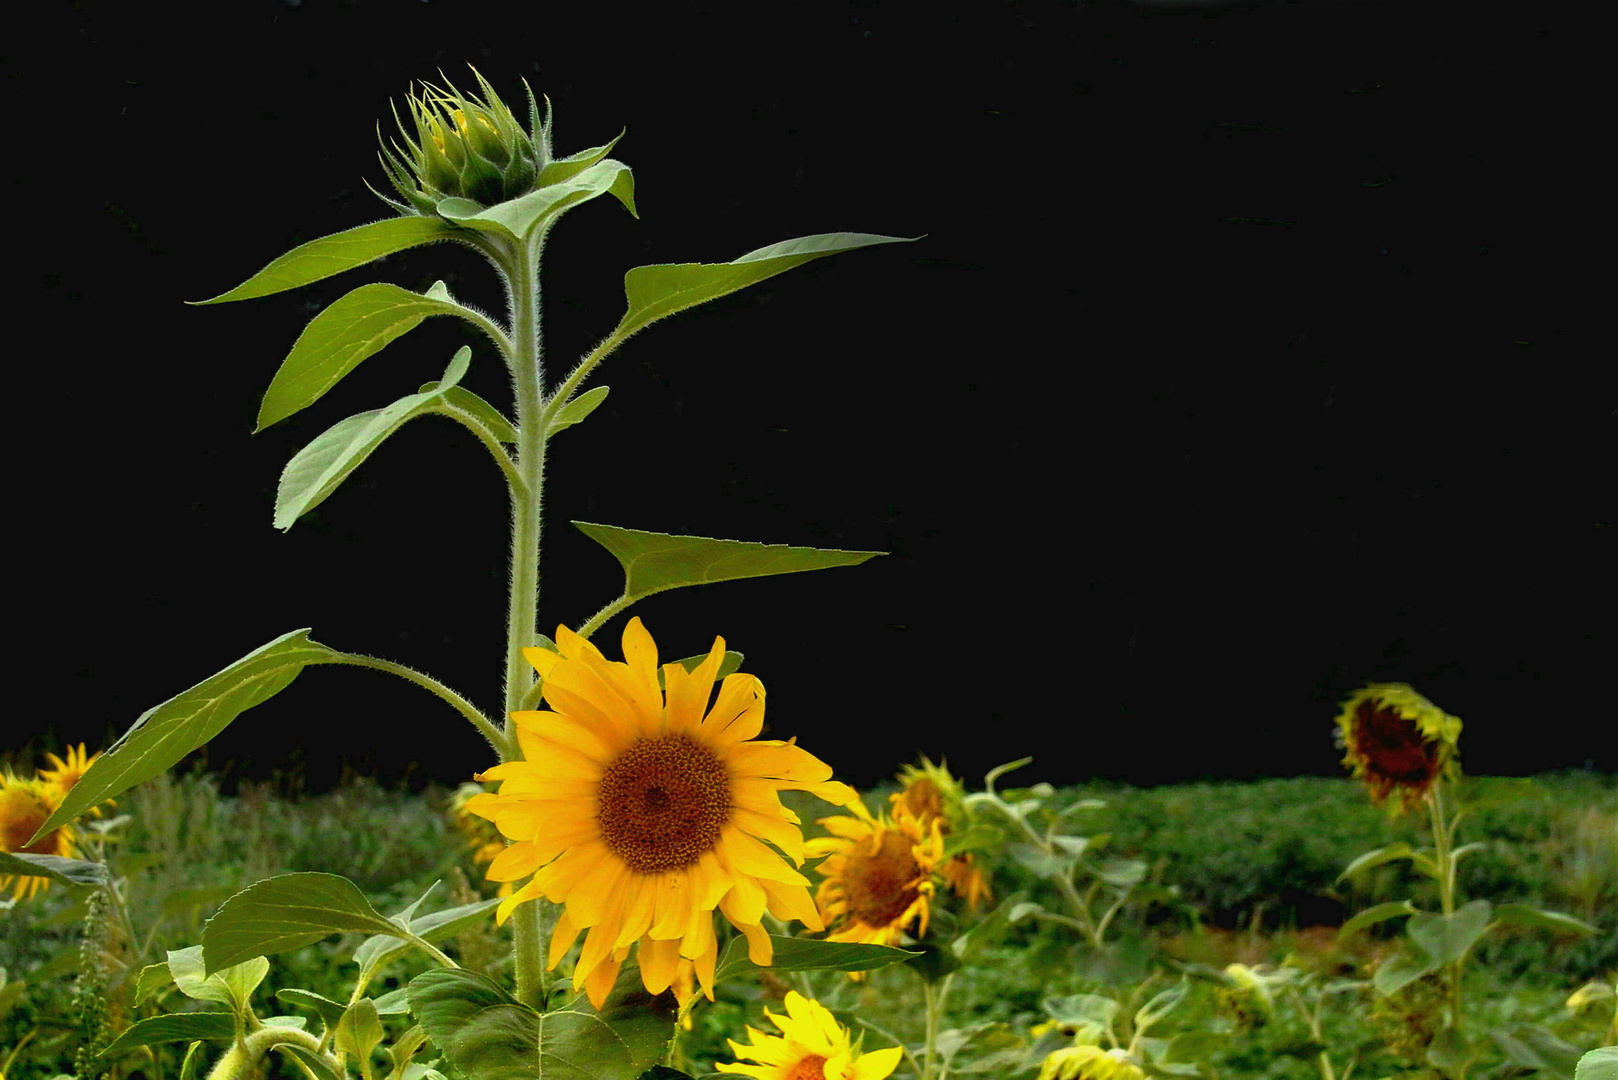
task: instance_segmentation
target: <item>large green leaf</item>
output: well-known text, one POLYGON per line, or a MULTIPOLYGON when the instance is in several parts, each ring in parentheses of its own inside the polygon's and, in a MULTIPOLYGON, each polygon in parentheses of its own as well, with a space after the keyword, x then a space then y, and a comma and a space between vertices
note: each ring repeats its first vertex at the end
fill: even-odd
POLYGON ((413 216, 376 222, 310 241, 280 256, 241 285, 209 300, 190 303, 204 305, 261 297, 314 282, 402 250, 453 237, 456 228, 436 218, 413 216))
POLYGON ((231 1012, 189 1012, 163 1015, 137 1021, 104 1048, 98 1056, 106 1058, 137 1047, 177 1041, 204 1040, 232 1040, 236 1035, 236 1022, 231 1012))
POLYGON ((1553 932, 1586 935, 1597 933, 1598 928, 1566 914, 1544 910, 1524 904, 1508 903, 1496 906, 1493 913, 1497 923, 1528 928, 1548 930, 1553 932))
POLYGON ((308 639, 307 627, 279 637, 175 697, 145 712, 109 750, 98 757, 31 841, 80 815, 89 809, 166 770, 216 735, 242 712, 265 701, 289 685, 306 664, 335 662, 344 656, 308 639))
POLYGON ((0 851, 0 876, 37 876, 63 884, 100 885, 107 880, 107 869, 102 864, 57 856, 0 851))
POLYGON ((1437 872, 1436 862, 1429 855, 1415 850, 1407 843, 1400 841, 1365 853, 1354 859, 1336 879, 1340 882, 1371 868, 1400 859, 1408 859, 1421 871, 1431 876, 1437 872))
MULTIPOLYGON (((780 971, 834 970, 851 972, 876 970, 917 957, 920 952, 879 945, 848 942, 834 942, 775 935, 770 935, 773 953, 770 969, 780 971)), ((749 960, 747 942, 739 936, 728 943, 716 966, 715 980, 731 978, 759 969, 749 960)))
POLYGON ((465 309, 454 303, 412 292, 391 284, 377 283, 358 287, 326 307, 305 328, 276 373, 262 401, 255 431, 260 431, 312 404, 364 360, 433 315, 465 315, 465 309))
POLYGON ((1338 932, 1337 938, 1341 940, 1359 930, 1374 924, 1405 915, 1418 914, 1419 910, 1408 900, 1402 900, 1378 904, 1359 913, 1344 923, 1338 932))
POLYGON ((1487 900, 1473 900, 1449 915, 1423 913, 1413 914, 1406 926, 1407 935, 1438 963, 1448 963, 1461 959, 1487 930, 1491 913, 1491 906, 1487 900))
POLYGON ((627 310, 612 336, 622 339, 662 318, 750 286, 812 260, 836 253, 884 243, 907 242, 918 239, 859 233, 827 233, 795 238, 752 251, 728 263, 712 264, 694 263, 650 265, 632 269, 625 274, 627 310))
POLYGON ((649 995, 641 988, 638 968, 627 964, 601 1010, 594 1010, 582 997, 566 1008, 541 1014, 518 1002, 487 977, 458 969, 429 971, 412 980, 408 989, 413 1011, 434 1043, 469 1080, 634 1080, 661 1058, 672 1036, 676 1007, 671 994, 649 995))
POLYGON ((1618 1080, 1618 1046, 1609 1046, 1595 1049, 1584 1053, 1576 1064, 1574 1080, 1618 1080))
POLYGON ((1440 968, 1443 964, 1422 951, 1420 947, 1407 941, 1405 947, 1382 962, 1372 977, 1372 985, 1382 995, 1391 996, 1405 987, 1440 968))
POLYGON ((284 874, 255 883, 226 902, 204 928, 203 946, 209 972, 255 957, 281 952, 316 942, 332 934, 352 932, 410 937, 409 933, 375 910, 353 882, 336 875, 313 872, 284 874))
POLYGON ((370 454, 407 421, 442 408, 445 392, 456 386, 467 371, 471 349, 463 346, 455 355, 435 390, 408 395, 382 409, 358 414, 339 422, 303 448, 291 459, 281 475, 275 503, 274 526, 284 531, 290 529, 299 517, 324 501, 370 454))
POLYGON ((615 556, 627 575, 623 597, 631 602, 652 594, 684 586, 859 564, 884 552, 809 548, 646 532, 574 520, 573 524, 615 556))
POLYGON ((494 235, 509 242, 523 242, 561 213, 575 205, 609 193, 614 195, 632 215, 638 216, 634 200, 632 170, 621 162, 607 159, 595 162, 559 182, 549 184, 518 198, 485 208, 473 201, 459 198, 442 199, 437 208, 440 215, 458 225, 494 235))

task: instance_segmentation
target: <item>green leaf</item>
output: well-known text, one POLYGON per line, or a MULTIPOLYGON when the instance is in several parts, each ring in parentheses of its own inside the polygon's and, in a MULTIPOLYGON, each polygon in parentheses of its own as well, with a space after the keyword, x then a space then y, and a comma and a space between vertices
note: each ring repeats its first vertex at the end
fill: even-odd
POLYGON ((453 237, 456 229, 437 219, 413 216, 382 221, 358 227, 305 243, 279 257, 244 283, 227 292, 208 300, 191 303, 197 306, 261 297, 314 282, 402 250, 453 237))
POLYGON ((543 187, 566 182, 601 161, 623 137, 624 133, 622 130, 619 135, 606 144, 577 152, 566 157, 551 161, 541 172, 536 182, 536 187, 543 187))
POLYGON ((314 1010, 328 1028, 335 1028, 344 1015, 345 1006, 341 1003, 312 991, 299 988, 284 988, 276 991, 274 996, 280 1001, 314 1010))
POLYGON ((602 404, 608 395, 610 388, 605 386, 598 386, 572 399, 556 413, 550 422, 548 429, 549 433, 553 434, 580 422, 602 404))
POLYGON ((307 638, 307 627, 275 639, 183 693, 145 712, 108 751, 99 756, 29 843, 53 829, 74 819, 92 807, 162 772, 214 737, 243 711, 270 698, 290 684, 306 664, 332 662, 343 656, 307 638))
POLYGON ((1548 911, 1524 904, 1509 903, 1498 905, 1493 912, 1497 925, 1507 925, 1549 930, 1554 932, 1587 935, 1597 933, 1598 928, 1566 914, 1548 911))
MULTIPOLYGON (((42 877, 61 884, 78 885, 103 885, 108 879, 106 868, 102 864, 57 856, 0 850, 0 876, 27 876, 42 877)), ((49 831, 42 827, 41 833, 49 831)))
POLYGON ((272 1049, 285 1053, 299 1061, 306 1066, 317 1080, 347 1080, 345 1074, 337 1070, 325 1057, 298 1044, 288 1042, 273 1044, 272 1049))
POLYGON ((1507 1029, 1491 1029, 1489 1033, 1511 1062, 1522 1067, 1543 1071, 1548 1076, 1571 1077, 1575 1072, 1580 1056, 1579 1048, 1567 1042, 1542 1025, 1530 1023, 1518 1023, 1507 1029))
POLYGON ((179 1080, 195 1080, 202 1067, 204 1060, 204 1043, 199 1041, 190 1042, 182 1062, 179 1074, 179 1080))
POLYGON ((690 1075, 667 1066, 659 1064, 654 1066, 641 1075, 640 1080, 694 1080, 690 1075))
POLYGON ((624 598, 630 602, 677 587, 859 564, 884 552, 807 548, 646 532, 576 521, 572 524, 615 556, 626 574, 624 598))
MULTIPOLYGON (((834 942, 770 935, 773 951, 771 969, 781 971, 833 970, 852 972, 875 970, 905 961, 919 954, 913 951, 872 944, 834 942)), ((716 966, 715 981, 734 977, 757 969, 748 958, 748 948, 745 939, 738 937, 728 943, 716 966)))
POLYGON ((1365 910, 1346 921, 1338 931, 1337 939, 1342 940, 1360 929, 1397 917, 1420 913, 1409 900, 1381 903, 1365 910))
POLYGON ((1415 852, 1407 842, 1399 841, 1362 854, 1351 861, 1338 877, 1337 881, 1341 882, 1361 872, 1394 860, 1414 858, 1415 852))
POLYGON ((208 966, 213 971, 248 958, 281 952, 310 944, 333 934, 351 932, 409 937, 408 933, 377 912, 354 884, 341 876, 314 872, 285 874, 258 882, 229 899, 204 927, 203 944, 208 966))
POLYGON ((1406 947, 1388 958, 1379 966, 1372 978, 1372 984, 1382 996, 1391 996, 1400 990, 1441 967, 1441 962, 1426 954, 1413 944, 1407 943, 1406 947))
MULTIPOLYGON (((406 920, 408 931, 423 941, 434 944, 486 922, 489 914, 501 901, 496 897, 406 920)), ((378 936, 367 939, 355 952, 354 961, 364 967, 374 967, 414 944, 409 940, 402 940, 397 936, 378 936)))
POLYGON ((1412 915, 1406 927, 1407 935, 1440 964, 1456 961, 1462 958, 1487 929, 1492 907, 1486 900, 1474 900, 1449 915, 1422 913, 1412 915))
POLYGON ((134 997, 134 1004, 139 1005, 155 994, 174 984, 173 976, 168 964, 166 962, 148 965, 142 968, 136 978, 134 997))
MULTIPOLYGON (((945 834, 944 858, 948 859, 958 854, 980 850, 994 851, 1005 843, 1005 831, 993 825, 977 824, 964 829, 945 834)), ((1063 837, 1062 840, 1075 839, 1063 837)))
MULTIPOLYGON (((471 418, 488 430, 499 442, 516 443, 519 438, 516 428, 497 408, 467 389, 456 386, 444 392, 444 407, 459 418, 471 418)), ((427 392, 437 387, 436 382, 422 385, 421 392, 427 392)))
POLYGON ((467 309, 389 284, 377 283, 358 287, 326 307, 305 328, 273 378, 261 404, 255 431, 261 431, 312 404, 364 360, 433 315, 464 315, 467 309))
POLYGON ((1577 1063, 1573 1080, 1618 1080, 1618 1045, 1594 1049, 1583 1054, 1577 1063))
POLYGON ((1426 1051, 1426 1058, 1429 1063, 1448 1074, 1458 1074, 1463 1072, 1466 1066, 1476 1055, 1469 1041, 1463 1034, 1452 1027, 1446 1027, 1435 1035, 1426 1051))
POLYGON ((978 924, 969 931, 956 938, 949 946, 955 955, 963 964, 970 964, 1019 917, 1027 913, 1024 893, 1016 893, 1006 898, 978 924))
POLYGON ((454 356, 436 390, 408 395, 382 409, 369 411, 349 417, 330 428, 296 453, 282 472, 276 498, 273 523, 276 529, 289 530, 298 518, 324 501, 375 449, 409 420, 439 410, 446 390, 456 386, 467 370, 472 350, 463 346, 454 356))
POLYGON ((337 1044, 343 1051, 359 1061, 368 1061, 373 1050, 382 1040, 385 1034, 375 1003, 369 997, 361 997, 348 1007, 337 1026, 335 1035, 337 1044))
POLYGON ((1119 1010, 1120 1006, 1116 1000, 1098 994, 1079 993, 1059 998, 1052 997, 1044 999, 1042 1006, 1046 1013, 1059 1022, 1072 1024, 1091 1023, 1107 1026, 1119 1010))
POLYGON ((625 274, 627 310, 612 336, 622 339, 662 318, 750 286, 812 260, 835 253, 878 244, 912 241, 916 239, 859 233, 829 233, 796 238, 752 251, 727 263, 713 264, 693 263, 652 265, 633 268, 625 274))
POLYGON ((1117 889, 1126 890, 1132 888, 1143 880, 1148 870, 1148 865, 1144 861, 1110 857, 1095 864, 1095 873, 1103 882, 1117 889))
MULTIPOLYGON (((745 659, 744 654, 733 650, 727 650, 723 655, 715 679, 721 679, 737 671, 745 659)), ((688 672, 693 672, 707 658, 707 654, 698 654, 676 660, 688 672)), ((661 664, 658 673, 660 689, 664 685, 661 664)))
POLYGON ((218 967, 209 974, 205 969, 205 946, 194 946, 186 949, 167 952, 167 965, 176 987, 189 998, 229 1005, 239 1017, 248 1015, 251 995, 268 973, 269 963, 262 957, 253 957, 242 963, 218 967))
POLYGON ((648 995, 641 986, 639 969, 627 964, 601 1010, 593 1010, 582 997, 564 1009, 541 1014, 521 1004, 486 977, 459 969, 427 971, 409 983, 411 1008, 434 1043, 469 1080, 634 1080, 659 1060, 671 1038, 677 1009, 671 994, 648 995))
POLYGON ((627 165, 612 159, 598 160, 564 180, 541 187, 523 196, 485 208, 470 200, 458 198, 444 199, 437 204, 438 214, 455 224, 493 235, 508 242, 524 243, 566 209, 604 194, 614 194, 632 215, 638 216, 634 201, 632 172, 627 165))
POLYGON ((206 1040, 233 1040, 236 1033, 236 1020, 231 1012, 188 1012, 157 1016, 138 1021, 123 1032, 100 1052, 99 1057, 107 1058, 137 1047, 177 1041, 206 1040))
POLYGON ((916 945, 915 950, 918 954, 909 958, 906 962, 923 980, 929 983, 937 983, 961 968, 962 963, 950 948, 933 942, 921 942, 916 945))

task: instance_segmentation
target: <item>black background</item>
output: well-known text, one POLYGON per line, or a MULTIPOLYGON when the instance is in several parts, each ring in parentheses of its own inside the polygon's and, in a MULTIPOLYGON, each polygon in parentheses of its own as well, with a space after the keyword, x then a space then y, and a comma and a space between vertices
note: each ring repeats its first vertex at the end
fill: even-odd
MULTIPOLYGON (((847 229, 926 239, 828 258, 648 329, 603 365, 608 403, 553 445, 541 627, 579 623, 618 591, 617 565, 566 521, 892 553, 860 567, 670 592, 636 607, 668 657, 700 652, 720 632, 770 688, 770 736, 796 736, 848 779, 868 785, 924 751, 968 776, 1027 753, 1052 782, 1340 773, 1330 725, 1341 697, 1367 680, 1406 680, 1466 722, 1462 758, 1470 772, 1523 774, 1560 766, 1618 767, 1610 726, 1613 386, 1577 335, 1581 150, 1591 124, 1570 106, 1570 26, 1545 4, 1492 23, 1439 4, 868 3, 597 6, 242 1, 203 9, 51 5, 52 27, 11 56, 11 218, 24 279, 13 365, 14 595, 28 645, 12 661, 44 694, 10 710, 8 747, 105 744, 145 710, 287 630, 426 669, 491 711, 499 709, 508 513, 496 472, 466 432, 434 417, 405 427, 323 506, 283 536, 270 527, 275 481, 287 458, 335 421, 416 390, 464 340, 476 353, 466 385, 504 407, 507 376, 483 340, 435 319, 365 363, 310 410, 250 437, 260 395, 305 321, 349 289, 376 279, 499 305, 489 269, 464 249, 423 248, 272 299, 196 308, 295 244, 386 216, 374 126, 417 78, 471 84, 470 61, 517 105, 523 77, 553 102, 560 155, 627 134, 613 154, 634 167, 641 220, 604 198, 567 214, 545 253, 546 346, 554 375, 595 344, 622 314, 622 272, 643 263, 725 260, 782 238, 847 229)), ((457 781, 490 761, 476 734, 430 695, 379 673, 323 667, 237 721, 206 756, 227 777, 297 775, 318 790, 347 767, 393 779, 457 781)), ((615 656, 621 616, 597 639, 615 656)))

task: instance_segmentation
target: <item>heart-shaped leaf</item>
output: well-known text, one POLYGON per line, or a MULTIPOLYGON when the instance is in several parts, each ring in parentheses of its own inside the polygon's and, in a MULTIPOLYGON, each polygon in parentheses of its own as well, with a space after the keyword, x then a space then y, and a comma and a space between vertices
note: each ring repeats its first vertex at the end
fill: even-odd
POLYGON ((252 958, 282 952, 316 942, 332 934, 352 932, 410 937, 409 933, 376 911, 355 884, 337 875, 313 872, 284 874, 255 883, 226 902, 204 928, 203 946, 209 972, 252 958))

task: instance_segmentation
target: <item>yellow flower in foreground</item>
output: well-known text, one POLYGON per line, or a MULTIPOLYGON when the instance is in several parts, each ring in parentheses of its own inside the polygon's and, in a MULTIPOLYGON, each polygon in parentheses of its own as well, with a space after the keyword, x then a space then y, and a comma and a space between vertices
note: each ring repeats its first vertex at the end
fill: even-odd
POLYGON ((936 817, 925 824, 912 816, 903 804, 895 804, 893 820, 873 818, 862 802, 849 804, 858 817, 831 817, 819 820, 833 835, 811 839, 805 846, 805 854, 828 856, 815 868, 823 877, 815 898, 821 914, 835 929, 825 940, 895 945, 910 928, 917 938, 925 934, 929 918, 929 901, 935 890, 932 874, 942 858, 943 844, 936 817))
POLYGON ((852 1047, 848 1031, 837 1024, 831 1013, 822 1005, 791 990, 785 995, 786 1017, 766 1011, 765 1016, 782 1032, 782 1036, 768 1035, 749 1026, 750 1045, 727 1039, 734 1055, 761 1063, 756 1065, 717 1062, 717 1071, 744 1074, 763 1080, 883 1080, 894 1071, 904 1051, 898 1046, 860 1054, 852 1047))
POLYGON ((726 676, 710 709, 709 702, 725 650, 722 638, 691 673, 678 663, 663 664, 660 690, 656 645, 637 617, 623 631, 624 662, 609 662, 596 647, 563 626, 557 629, 558 652, 529 647, 523 653, 541 674, 547 710, 512 713, 525 760, 500 763, 479 778, 502 781, 501 790, 471 798, 466 809, 490 819, 513 843, 492 862, 487 875, 498 882, 533 878, 505 900, 496 913, 502 923, 519 904, 541 896, 566 905, 553 934, 548 963, 554 968, 581 931, 589 930, 574 970, 574 982, 599 1007, 637 940, 642 981, 652 994, 668 989, 688 960, 710 1000, 717 947, 711 912, 717 907, 747 938, 752 962, 767 966, 774 953, 761 923, 763 912, 823 929, 804 878, 785 861, 801 864, 805 851, 798 817, 780 803, 779 790, 802 789, 841 806, 858 799, 850 787, 830 779, 831 768, 791 742, 757 739, 764 717, 764 686, 750 674, 726 676))
MULTIPOLYGON (((953 830, 966 822, 963 788, 949 772, 946 765, 935 765, 923 756, 921 766, 904 765, 898 775, 904 789, 889 798, 896 806, 902 804, 920 823, 938 820, 941 834, 947 838, 953 830)), ((973 911, 992 899, 992 890, 987 877, 971 852, 963 852, 950 857, 939 868, 940 875, 973 911)))
POLYGON ((1079 1045, 1056 1050, 1045 1058, 1037 1080, 1145 1080, 1144 1071, 1121 1049, 1103 1050, 1097 1045, 1079 1045))
MULTIPOLYGON (((60 826, 32 844, 28 840, 60 805, 64 792, 54 784, 38 779, 22 779, 8 772, 0 772, 0 851, 15 854, 49 855, 70 858, 78 856, 78 832, 72 823, 60 826)), ((48 879, 36 876, 0 875, 0 892, 11 886, 15 899, 24 899, 49 886, 48 879)))
POLYGON ((1346 750, 1342 763, 1352 768, 1354 778, 1364 780, 1375 803, 1380 804, 1392 796, 1394 809, 1409 809, 1420 801, 1440 777, 1456 778, 1459 773, 1457 747, 1462 721, 1443 712, 1405 683, 1372 684, 1352 694, 1337 718, 1337 742, 1346 750))

